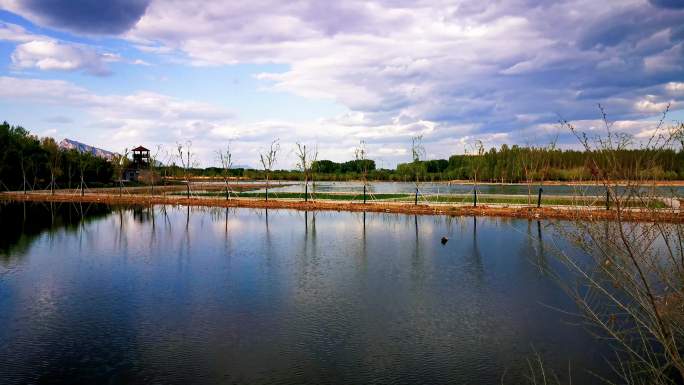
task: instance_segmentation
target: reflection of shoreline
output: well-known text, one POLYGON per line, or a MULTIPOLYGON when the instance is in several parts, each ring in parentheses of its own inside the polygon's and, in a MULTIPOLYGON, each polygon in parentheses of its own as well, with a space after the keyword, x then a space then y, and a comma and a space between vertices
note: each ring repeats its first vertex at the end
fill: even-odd
MULTIPOLYGON (((590 208, 582 206, 555 207, 511 206, 479 206, 440 204, 413 204, 397 202, 359 203, 339 201, 323 201, 265 200, 245 198, 226 200, 222 198, 189 198, 178 196, 104 195, 48 194, 0 193, 0 201, 17 202, 27 201, 40 202, 70 202, 99 203, 121 205, 150 205, 163 204, 208 207, 239 207, 329 211, 370 212, 427 215, 474 216, 502 217, 536 219, 597 220, 615 220, 618 213, 614 210, 606 210, 600 207, 590 208)), ((651 210, 645 211, 624 209, 620 211, 621 221, 650 221, 684 223, 684 213, 673 210, 651 210)))
POLYGON ((44 233, 63 229, 69 231, 76 231, 82 223, 86 223, 92 220, 105 217, 113 211, 109 205, 91 203, 84 205, 77 203, 67 203, 47 204, 19 202, 3 202, 0 206, 0 231, 3 235, 0 239, 0 257, 10 257, 22 254, 27 250, 30 245, 44 233))

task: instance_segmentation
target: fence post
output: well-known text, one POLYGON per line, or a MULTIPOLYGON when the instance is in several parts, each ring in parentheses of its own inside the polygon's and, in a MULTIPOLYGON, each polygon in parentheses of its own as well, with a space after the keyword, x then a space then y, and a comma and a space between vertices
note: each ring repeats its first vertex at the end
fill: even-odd
POLYGON ((473 191, 474 194, 473 207, 476 207, 477 205, 477 191, 475 188, 473 191))
POLYGON ((305 197, 305 202, 308 202, 308 183, 305 182, 305 194, 304 199, 305 197))
POLYGON ((364 183, 363 190, 363 203, 366 204, 366 186, 364 183))
POLYGON ((416 188, 415 191, 415 200, 414 205, 417 205, 418 201, 418 188, 416 188))
POLYGON ((538 198, 537 207, 539 208, 541 204, 541 200, 543 189, 541 188, 539 188, 538 194, 538 198))
POLYGON ((610 208, 610 192, 607 188, 606 190, 606 210, 609 210, 610 208))

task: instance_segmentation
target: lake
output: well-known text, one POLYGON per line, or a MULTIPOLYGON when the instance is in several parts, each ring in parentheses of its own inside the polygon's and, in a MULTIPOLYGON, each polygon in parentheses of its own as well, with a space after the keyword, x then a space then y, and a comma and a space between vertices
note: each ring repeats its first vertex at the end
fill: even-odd
POLYGON ((587 370, 607 374, 604 358, 610 352, 568 316, 550 307, 573 310, 573 303, 540 266, 555 265, 552 254, 545 250, 554 232, 547 222, 510 219, 277 210, 217 209, 159 206, 151 208, 74 204, 5 204, 0 205, 0 383, 7 384, 44 383, 214 384, 427 383, 483 384, 523 382, 536 352, 562 380, 571 366, 573 383, 599 383, 587 370), (450 239, 444 246, 440 240, 444 235, 450 239))
MULTIPOLYGON (((589 185, 573 185, 553 184, 541 186, 537 183, 532 183, 528 188, 528 184, 481 184, 477 186, 478 193, 487 194, 522 195, 530 194, 536 197, 539 188, 542 187, 544 195, 563 196, 605 196, 605 188, 601 186, 589 185)), ((473 194, 474 184, 436 182, 424 182, 419 185, 421 194, 473 194)), ((369 192, 380 194, 402 193, 413 194, 416 188, 414 182, 394 182, 374 181, 369 183, 369 192)), ((316 192, 322 193, 363 192, 363 183, 356 181, 318 181, 316 185, 316 192)), ((684 186, 664 186, 650 187, 646 185, 640 189, 645 193, 656 193, 663 196, 675 196, 679 197, 684 195, 684 186)), ((274 181, 271 192, 304 192, 303 182, 280 181, 274 181)), ((624 189, 617 187, 616 190, 619 194, 624 189)), ((313 187, 310 182, 309 193, 313 187)), ((257 192, 264 192, 263 188, 257 192)))

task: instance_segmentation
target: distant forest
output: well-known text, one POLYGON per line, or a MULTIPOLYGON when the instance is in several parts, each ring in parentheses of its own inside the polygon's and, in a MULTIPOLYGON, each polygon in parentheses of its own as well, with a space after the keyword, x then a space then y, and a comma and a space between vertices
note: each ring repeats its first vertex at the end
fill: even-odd
MULTIPOLYGON (((411 181, 418 177, 421 181, 474 180, 485 182, 518 183, 529 181, 572 181, 596 179, 593 163, 600 157, 591 152, 551 148, 502 145, 477 155, 453 155, 449 159, 427 160, 399 164, 396 169, 377 169, 374 160, 353 160, 340 163, 327 160, 319 160, 312 163, 310 173, 315 180, 327 180, 338 181, 362 179, 365 174, 369 180, 398 181, 411 181)), ((19 126, 12 126, 5 122, 0 127, 0 190, 43 189, 53 185, 57 188, 78 188, 82 176, 88 187, 113 185, 122 162, 111 162, 88 153, 61 149, 52 138, 38 138, 19 126)), ((626 149, 613 152, 614 160, 623 168, 637 168, 644 178, 662 180, 684 180, 684 151, 671 149, 651 150, 626 149)), ((227 172, 230 176, 252 179, 264 179, 265 171, 238 168, 227 171, 216 167, 190 169, 192 176, 219 177, 227 172)), ((275 170, 270 173, 270 179, 293 180, 304 180, 303 172, 295 170, 275 170)), ((183 176, 183 170, 176 165, 156 166, 155 171, 164 176, 183 176)))
POLYGON ((0 127, 0 190, 21 190, 25 187, 27 190, 47 188, 52 182, 60 188, 75 188, 80 184, 81 174, 90 187, 94 187, 111 184, 114 173, 112 165, 109 161, 87 153, 80 153, 75 150, 66 151, 60 148, 53 138, 48 137, 39 139, 21 126, 11 126, 5 121, 0 127))
MULTIPOLYGON (((355 160, 339 163, 328 160, 321 160, 313 162, 311 169, 316 180, 340 181, 361 179, 366 169, 368 180, 399 181, 413 181, 416 176, 423 181, 474 180, 484 182, 517 183, 529 181, 572 181, 597 179, 594 163, 606 158, 586 151, 553 149, 538 147, 509 146, 505 144, 498 148, 492 148, 481 155, 453 155, 448 159, 429 160, 398 164, 396 169, 377 169, 374 160, 355 160)), ((684 151, 671 149, 653 150, 626 149, 613 152, 618 168, 627 169, 639 169, 642 178, 662 180, 684 180, 684 151)), ((293 170, 276 170, 271 173, 271 179, 292 180, 302 180, 302 172, 293 170)), ((233 169, 230 174, 235 177, 244 177, 252 179, 262 179, 265 172, 257 170, 233 169)), ((222 172, 221 168, 194 169, 196 174, 207 176, 220 176, 222 172)))

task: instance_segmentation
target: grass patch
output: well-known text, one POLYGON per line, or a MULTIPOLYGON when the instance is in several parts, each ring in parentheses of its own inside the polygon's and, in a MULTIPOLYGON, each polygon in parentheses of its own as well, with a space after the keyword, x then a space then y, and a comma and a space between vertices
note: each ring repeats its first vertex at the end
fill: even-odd
MULTIPOLYGON (((308 193, 309 199, 317 199, 349 201, 363 201, 363 194, 345 193, 318 193, 314 194, 308 193)), ((295 192, 269 192, 269 198, 278 199, 299 199, 304 200, 306 194, 295 192)), ((378 200, 384 200, 409 197, 411 196, 408 194, 373 194, 373 196, 367 194, 367 200, 370 201, 372 197, 378 200)), ((261 198, 265 199, 266 195, 265 193, 244 192, 234 192, 230 194, 232 197, 257 198, 261 198)), ((225 197, 225 192, 205 192, 193 193, 194 196, 225 197)), ((175 192, 171 195, 185 195, 181 192, 175 192)))
MULTIPOLYGON (((605 200, 586 197, 570 198, 566 197, 548 197, 542 199, 542 206, 582 206, 605 207, 605 200)), ((529 205, 536 206, 537 200, 536 195, 529 200, 526 195, 512 196, 478 195, 478 204, 498 204, 529 205)), ((419 195, 418 199, 419 203, 435 203, 472 204, 472 195, 433 195, 425 196, 419 195)), ((308 193, 309 200, 331 200, 355 202, 363 201, 363 194, 345 193, 318 193, 314 194, 308 193)), ((367 201, 389 201, 413 203, 415 198, 414 194, 392 193, 379 194, 367 195, 367 201)), ((269 192, 269 199, 289 199, 304 200, 305 194, 298 192, 269 192)), ((662 209, 667 207, 661 200, 653 200, 648 204, 633 200, 624 205, 631 208, 645 207, 662 209)), ((232 192, 231 197, 266 199, 266 193, 244 192, 232 192)), ((224 197, 225 193, 221 191, 205 191, 191 194, 195 196, 216 197, 224 197)), ((185 196, 185 192, 175 192, 171 195, 185 196)), ((614 206, 613 201, 610 206, 614 206)))

